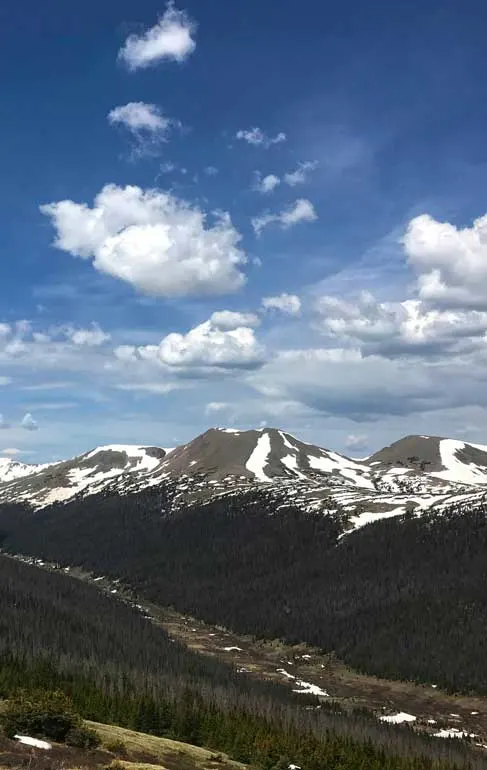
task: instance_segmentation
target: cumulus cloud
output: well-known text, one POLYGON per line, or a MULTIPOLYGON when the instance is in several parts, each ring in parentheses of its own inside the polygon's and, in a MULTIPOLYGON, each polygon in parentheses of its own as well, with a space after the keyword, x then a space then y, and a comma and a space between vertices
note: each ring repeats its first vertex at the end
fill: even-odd
MULTIPOLYGON (((256 369, 263 363, 265 356, 264 348, 256 339, 254 329, 249 326, 237 325, 239 315, 242 322, 246 315, 225 311, 215 314, 216 321, 212 318, 195 327, 185 334, 181 333, 171 333, 164 337, 158 345, 134 346, 128 345, 118 346, 114 351, 115 358, 123 365, 136 371, 137 367, 156 367, 167 376, 195 377, 218 373, 256 369)), ((252 315, 251 321, 256 322, 252 315)))
POLYGON ((298 164, 298 165, 295 171, 286 173, 284 176, 284 182, 290 186, 294 186, 305 183, 308 181, 310 173, 317 168, 318 164, 317 161, 306 161, 298 164))
POLYGON ((403 239, 403 244, 409 263, 418 274, 418 293, 420 298, 430 303, 445 307, 464 307, 482 309, 487 309, 487 214, 475 220, 472 226, 461 229, 448 222, 440 222, 426 214, 414 218, 410 221, 403 239))
POLYGON ((161 342, 158 352, 159 357, 163 364, 169 367, 184 368, 203 367, 214 367, 218 369, 252 369, 258 366, 263 362, 264 356, 263 348, 256 339, 253 329, 243 326, 224 331, 214 325, 210 320, 192 329, 186 334, 173 333, 166 336, 161 342))
POLYGON ((299 315, 301 308, 301 303, 300 298, 296 295, 282 293, 281 295, 262 298, 262 306, 263 310, 268 311, 276 310, 289 315, 299 315))
POLYGON ((260 323, 258 316, 252 313, 246 313, 224 310, 222 311, 215 311, 210 318, 210 322, 214 328, 224 331, 230 331, 242 327, 257 327, 260 323))
POLYGON ((31 413, 27 412, 23 417, 21 421, 20 426, 24 429, 30 431, 35 431, 39 428, 38 424, 34 419, 31 413))
POLYGON ((238 130, 235 136, 236 139, 244 141, 253 146, 260 146, 266 149, 273 145, 286 141, 287 137, 284 132, 279 132, 273 137, 267 135, 258 127, 253 127, 253 128, 242 130, 238 130))
POLYGON ((274 174, 270 174, 263 177, 260 172, 255 172, 255 179, 253 187, 254 190, 262 194, 268 194, 274 191, 274 190, 280 183, 280 178, 274 174))
POLYGON ((51 218, 57 234, 54 244, 57 248, 84 259, 93 259, 93 265, 99 271, 113 276, 148 294, 168 297, 233 293, 244 285, 245 277, 239 268, 248 260, 238 245, 242 237, 232 225, 229 215, 224 212, 217 213, 212 227, 207 224, 205 214, 198 208, 168 193, 157 190, 143 190, 136 186, 121 187, 107 184, 96 197, 93 207, 68 200, 60 201, 41 206, 41 212, 51 218))
POLYGON ((486 348, 485 336, 487 331, 487 313, 470 310, 449 310, 429 308, 421 300, 411 299, 400 302, 378 302, 371 293, 364 291, 351 300, 325 296, 318 300, 317 309, 320 316, 319 328, 327 334, 353 346, 358 346, 367 354, 378 354, 389 357, 414 355, 431 356, 467 352, 479 347, 486 348))
POLYGON ((264 228, 271 224, 277 224, 283 229, 287 229, 303 222, 310 222, 314 221, 318 218, 313 205, 308 199, 298 199, 294 204, 278 213, 265 213, 258 217, 252 218, 252 224, 254 231, 259 236, 264 228))
POLYGON ((153 66, 164 60, 170 60, 182 62, 194 52, 196 45, 194 38, 196 26, 186 13, 175 8, 174 4, 171 2, 167 4, 165 13, 159 20, 157 24, 140 35, 133 34, 128 37, 118 54, 118 58, 132 71, 153 66))

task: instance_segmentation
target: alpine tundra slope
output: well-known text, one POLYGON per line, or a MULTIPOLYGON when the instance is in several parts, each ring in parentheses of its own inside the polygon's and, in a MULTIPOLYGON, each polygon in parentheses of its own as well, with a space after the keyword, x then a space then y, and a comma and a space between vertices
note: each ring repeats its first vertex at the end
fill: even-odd
POLYGON ((453 504, 460 506, 484 501, 487 497, 487 446, 433 436, 408 436, 364 459, 353 459, 336 452, 306 443, 284 431, 272 428, 241 431, 229 428, 213 428, 188 443, 172 449, 151 446, 113 445, 102 446, 69 460, 46 465, 28 465, 6 459, 0 460, 0 502, 25 502, 35 509, 104 491, 128 494, 164 483, 174 485, 174 505, 196 500, 206 500, 223 495, 237 495, 252 488, 263 488, 286 504, 290 502, 305 510, 324 512, 339 508, 345 511, 354 528, 378 519, 400 515, 408 511, 418 514, 432 509, 439 510, 453 504))

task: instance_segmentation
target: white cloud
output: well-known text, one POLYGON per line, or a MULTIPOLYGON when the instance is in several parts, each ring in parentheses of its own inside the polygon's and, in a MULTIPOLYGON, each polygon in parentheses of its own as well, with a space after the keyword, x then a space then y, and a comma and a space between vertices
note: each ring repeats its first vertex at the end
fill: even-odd
POLYGON ((418 274, 418 289, 419 297, 427 302, 446 307, 464 307, 482 309, 487 309, 487 214, 475 220, 472 227, 460 229, 447 222, 440 222, 426 214, 412 219, 402 240, 409 263, 418 274))
POLYGON ((205 408, 205 414, 211 414, 215 413, 229 410, 233 406, 227 402, 209 402, 205 408))
POLYGON ((362 450, 367 447, 369 443, 369 439, 367 435, 363 434, 355 435, 357 434, 349 434, 346 438, 345 443, 345 447, 350 450, 358 451, 362 450))
POLYGON ((236 139, 245 141, 252 146, 261 146, 267 149, 272 145, 284 142, 287 138, 285 132, 280 132, 273 137, 267 136, 259 127, 255 127, 245 130, 238 130, 235 136, 236 139))
POLYGON ((143 346, 127 345, 118 346, 114 351, 115 360, 127 371, 137 374, 137 381, 148 382, 150 373, 158 372, 167 378, 169 383, 174 382, 170 377, 183 379, 213 376, 218 373, 226 375, 233 371, 250 370, 259 367, 264 362, 265 352, 263 346, 257 341, 253 327, 237 324, 244 321, 255 324, 257 320, 253 315, 222 311, 214 314, 210 319, 195 327, 185 334, 179 333, 170 333, 162 339, 159 345, 147 345, 143 346))
POLYGON ((246 281, 239 267, 247 261, 245 254, 237 247, 241 237, 232 224, 229 215, 223 212, 217 213, 213 226, 207 226, 205 214, 198 208, 168 193, 156 190, 143 190, 136 186, 119 187, 115 185, 106 185, 96 197, 93 208, 67 199, 41 206, 41 212, 50 217, 57 233, 54 246, 82 259, 92 258, 95 269, 120 279, 149 294, 169 297, 197 295, 222 294, 238 290, 246 281))
POLYGON ((310 222, 314 221, 318 218, 313 205, 308 199, 297 199, 293 205, 276 214, 266 213, 258 217, 252 218, 252 225, 256 234, 259 235, 265 226, 276 223, 283 229, 287 229, 301 222, 310 222))
POLYGON ((338 339, 341 344, 346 343, 360 348, 365 354, 376 353, 389 357, 419 355, 428 357, 440 355, 467 352, 480 347, 486 349, 487 313, 469 310, 453 310, 431 309, 420 300, 411 299, 400 302, 378 302, 371 293, 365 291, 350 300, 326 296, 318 299, 317 308, 320 317, 319 328, 330 336, 338 339))
POLYGON ((192 329, 185 335, 177 333, 169 334, 162 340, 158 350, 158 355, 161 362, 170 368, 205 368, 210 367, 220 369, 252 369, 260 365, 264 359, 264 350, 257 340, 253 328, 242 326, 224 332, 209 320, 192 329))
POLYGON ((184 11, 178 11, 171 2, 167 4, 165 12, 156 25, 140 35, 133 34, 128 37, 118 55, 119 59, 124 62, 131 71, 152 66, 166 59, 181 62, 188 58, 195 50, 196 44, 193 36, 196 30, 196 25, 187 15, 184 11))
POLYGON ((81 328, 79 329, 67 329, 66 334, 67 338, 71 340, 73 344, 79 346, 98 347, 111 339, 111 335, 103 331, 97 324, 93 324, 92 328, 86 329, 81 328))
POLYGON ((282 293, 281 295, 262 298, 262 308, 267 311, 272 310, 276 310, 289 315, 299 315, 301 308, 301 303, 300 298, 296 295, 282 293))
POLYGON ((125 105, 116 107, 109 112, 108 119, 111 124, 117 124, 122 125, 134 133, 145 131, 166 135, 171 126, 172 121, 163 114, 159 107, 155 105, 142 102, 130 102, 125 105))
POLYGON ((211 176, 215 176, 219 173, 217 168, 214 166, 210 165, 206 167, 205 166, 204 172, 206 175, 211 176))
POLYGON ((11 426, 5 419, 3 415, 0 414, 0 430, 6 430, 10 428, 11 426))
POLYGON ((0 376, 0 386, 5 386, 11 384, 12 380, 10 377, 4 376, 0 376))
POLYGON ((39 428, 38 424, 34 419, 31 413, 27 412, 24 416, 21 421, 20 426, 26 430, 31 431, 35 431, 39 428))
POLYGON ((316 169, 318 165, 317 161, 304 161, 306 162, 299 163, 297 168, 294 172, 289 172, 284 175, 284 182, 290 186, 294 186, 306 183, 308 180, 310 172, 316 169))
POLYGON ((24 451, 17 448, 6 448, 1 450, 1 454, 11 457, 15 457, 25 453, 24 451))
POLYGON ((274 174, 270 174, 263 177, 261 176, 260 172, 255 172, 255 179, 253 189, 258 192, 262 194, 268 194, 274 191, 274 190, 280 183, 280 178, 274 174))
MULTIPOLYGON (((161 109, 155 105, 142 102, 131 102, 125 105, 116 107, 109 112, 108 119, 111 125, 120 125, 127 129, 134 141, 134 155, 143 155, 158 151, 163 143, 167 142, 172 129, 181 127, 181 123, 164 115, 161 109)), ((169 168, 164 170, 161 165, 161 173, 174 170, 174 166, 169 163, 169 168)))
POLYGON ((230 331, 242 327, 257 327, 260 323, 259 317, 252 313, 244 313, 225 310, 223 311, 215 311, 210 318, 210 322, 214 328, 224 331, 230 331))

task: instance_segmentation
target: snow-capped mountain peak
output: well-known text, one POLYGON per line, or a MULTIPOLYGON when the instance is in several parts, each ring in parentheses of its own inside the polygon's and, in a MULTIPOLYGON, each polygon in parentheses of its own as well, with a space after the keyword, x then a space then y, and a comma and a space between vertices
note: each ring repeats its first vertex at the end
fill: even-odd
POLYGON ((487 499, 487 446, 434 436, 408 436, 361 460, 351 459, 338 452, 308 443, 283 430, 272 428, 241 430, 230 428, 212 428, 189 442, 170 450, 152 446, 116 444, 100 446, 72 459, 47 466, 31 466, 5 459, 0 461, 0 502, 24 502, 37 509, 55 503, 66 502, 77 496, 87 496, 106 490, 113 494, 133 493, 163 484, 171 489, 172 506, 178 507, 192 500, 204 501, 217 496, 238 495, 252 488, 263 489, 285 506, 291 504, 317 512, 342 511, 354 527, 414 510, 418 515, 434 506, 438 511, 452 503, 469 505, 474 501, 487 499))

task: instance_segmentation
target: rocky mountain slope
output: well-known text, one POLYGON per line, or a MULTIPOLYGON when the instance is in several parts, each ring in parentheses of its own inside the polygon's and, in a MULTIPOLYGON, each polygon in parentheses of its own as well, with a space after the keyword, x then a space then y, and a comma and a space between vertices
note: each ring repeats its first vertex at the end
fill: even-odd
POLYGON ((164 484, 172 484, 174 505, 224 495, 237 495, 254 487, 264 488, 284 504, 290 501, 306 510, 323 511, 340 509, 345 510, 354 528, 381 518, 400 515, 408 510, 418 513, 455 504, 469 503, 487 498, 487 447, 439 437, 408 436, 362 460, 352 459, 331 450, 306 443, 279 429, 241 430, 213 428, 186 444, 173 449, 126 445, 103 446, 69 460, 45 466, 30 466, 8 460, 0 461, 0 502, 20 502, 38 508, 107 490, 125 494, 164 484))

